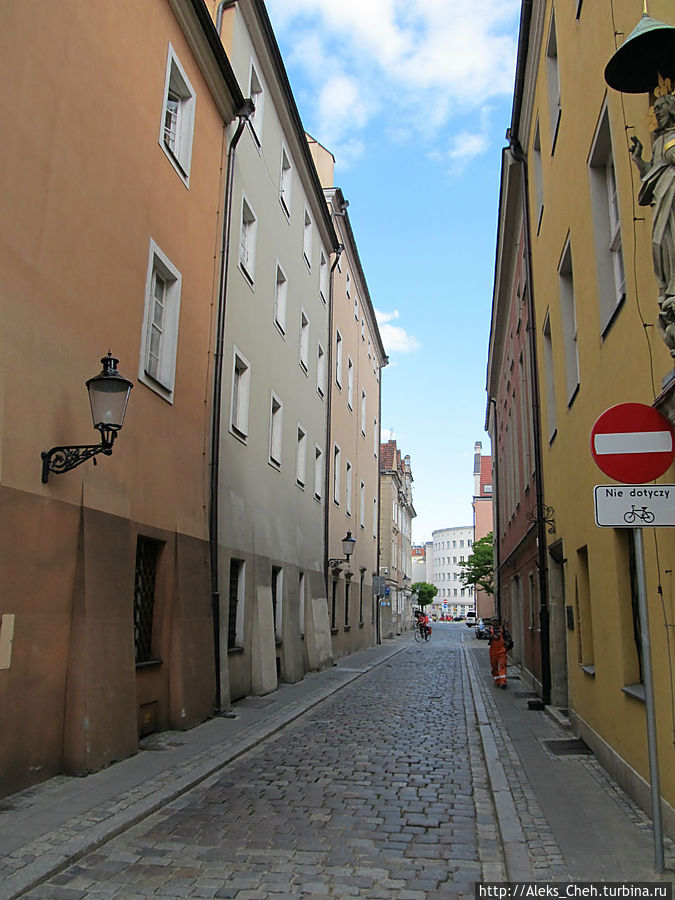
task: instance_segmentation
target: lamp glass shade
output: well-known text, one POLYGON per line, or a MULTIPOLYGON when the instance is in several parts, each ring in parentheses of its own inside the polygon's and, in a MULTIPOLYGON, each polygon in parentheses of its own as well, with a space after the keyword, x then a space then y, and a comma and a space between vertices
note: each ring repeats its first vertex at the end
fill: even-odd
POLYGON ((104 428, 117 431, 122 427, 126 411, 130 391, 133 386, 132 382, 122 376, 116 369, 118 360, 110 356, 102 358, 103 371, 86 382, 89 396, 94 427, 98 429, 104 428))
POLYGON ((352 536, 350 531, 348 531, 346 536, 342 542, 343 552, 345 557, 349 558, 353 553, 356 541, 352 536))

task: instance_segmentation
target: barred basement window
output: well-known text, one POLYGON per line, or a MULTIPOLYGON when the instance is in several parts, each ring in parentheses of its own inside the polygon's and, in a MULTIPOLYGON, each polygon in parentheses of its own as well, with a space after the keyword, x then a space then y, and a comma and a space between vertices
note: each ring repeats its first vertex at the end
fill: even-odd
POLYGON ((228 650, 243 645, 243 589, 244 561, 231 558, 229 577, 229 603, 228 626, 228 650))
POLYGON ((153 653, 152 642, 153 622, 157 565, 163 543, 138 535, 137 542, 134 593, 134 626, 135 656, 136 664, 138 665, 161 660, 153 653))

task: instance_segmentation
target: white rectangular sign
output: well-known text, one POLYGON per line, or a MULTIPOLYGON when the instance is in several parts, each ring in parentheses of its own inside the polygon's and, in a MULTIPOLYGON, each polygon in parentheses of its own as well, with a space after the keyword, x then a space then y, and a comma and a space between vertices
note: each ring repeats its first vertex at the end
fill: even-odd
POLYGON ((601 527, 640 527, 675 526, 675 485, 666 484, 646 485, 617 484, 596 486, 594 490, 596 524, 601 527))

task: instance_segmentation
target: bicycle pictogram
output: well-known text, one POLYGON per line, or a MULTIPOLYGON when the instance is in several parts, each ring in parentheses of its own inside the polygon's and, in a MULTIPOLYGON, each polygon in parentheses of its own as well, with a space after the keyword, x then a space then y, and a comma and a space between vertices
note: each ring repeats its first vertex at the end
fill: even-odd
POLYGON ((654 522, 655 516, 645 505, 639 508, 632 505, 630 510, 624 514, 624 521, 628 524, 633 524, 636 520, 641 521, 647 524, 654 522))

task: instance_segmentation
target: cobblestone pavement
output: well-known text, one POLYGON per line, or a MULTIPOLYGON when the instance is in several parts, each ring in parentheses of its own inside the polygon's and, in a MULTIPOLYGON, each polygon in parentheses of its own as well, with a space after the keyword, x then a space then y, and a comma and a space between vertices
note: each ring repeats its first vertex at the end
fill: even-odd
POLYGON ((505 878, 499 838, 460 642, 460 629, 436 629, 431 643, 415 644, 348 686, 175 801, 24 896, 56 899, 92 897, 210 897, 258 900, 299 896, 410 900, 474 896, 474 882, 505 878))

